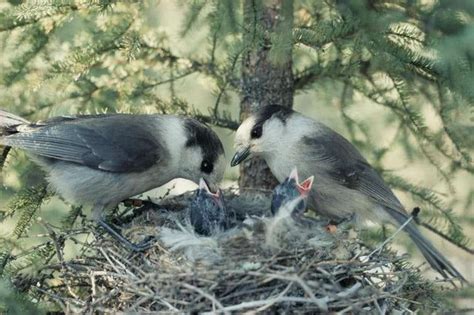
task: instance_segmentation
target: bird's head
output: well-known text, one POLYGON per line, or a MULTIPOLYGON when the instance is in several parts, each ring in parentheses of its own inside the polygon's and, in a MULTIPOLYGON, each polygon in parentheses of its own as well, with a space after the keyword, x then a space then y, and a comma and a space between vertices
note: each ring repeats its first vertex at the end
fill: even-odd
POLYGON ((223 177, 225 169, 225 161, 223 145, 215 132, 207 126, 193 119, 188 118, 184 120, 185 140, 180 154, 181 158, 178 166, 181 170, 182 177, 193 181, 198 184, 202 177, 209 186, 211 190, 216 190, 223 177))
POLYGON ((283 141, 289 137, 288 133, 287 122, 296 112, 286 107, 274 105, 264 107, 244 120, 236 132, 235 143, 236 152, 231 162, 231 166, 236 166, 242 162, 251 155, 260 155, 264 156, 270 154, 281 147, 283 141))

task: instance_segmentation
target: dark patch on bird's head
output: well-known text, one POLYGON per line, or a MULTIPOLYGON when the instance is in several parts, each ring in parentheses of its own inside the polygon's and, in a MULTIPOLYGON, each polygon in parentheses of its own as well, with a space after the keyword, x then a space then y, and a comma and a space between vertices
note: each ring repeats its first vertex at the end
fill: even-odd
POLYGON ((203 159, 213 163, 222 155, 224 154, 224 149, 222 144, 220 140, 214 131, 207 126, 201 123, 194 119, 188 118, 185 121, 185 127, 187 139, 186 143, 186 147, 196 146, 200 147, 203 153, 203 159))
POLYGON ((275 117, 280 120, 285 125, 288 117, 293 113, 292 109, 287 107, 276 105, 269 105, 264 107, 259 110, 254 114, 255 118, 255 122, 251 130, 250 135, 251 139, 257 139, 261 137, 263 132, 263 126, 265 122, 273 117, 275 117))
POLYGON ((262 125, 269 119, 273 117, 275 117, 282 121, 285 125, 288 118, 288 117, 292 115, 294 112, 291 108, 283 106, 277 105, 267 105, 269 106, 265 106, 258 110, 255 114, 256 119, 255 120, 255 125, 262 125))
POLYGON ((270 105, 261 108, 246 119, 242 123, 239 127, 236 133, 235 142, 236 152, 231 162, 231 166, 235 166, 241 163, 250 156, 253 155, 263 154, 271 151, 275 148, 275 144, 285 131, 285 128, 280 128, 282 124, 286 127, 287 120, 294 112, 291 108, 275 105, 270 105))

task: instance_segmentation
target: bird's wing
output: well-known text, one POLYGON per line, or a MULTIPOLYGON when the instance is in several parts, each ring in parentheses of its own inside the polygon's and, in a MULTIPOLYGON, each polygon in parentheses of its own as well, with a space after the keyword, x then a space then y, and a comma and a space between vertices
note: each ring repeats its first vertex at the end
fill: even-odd
POLYGON ((28 152, 48 158, 76 163, 100 170, 119 173, 144 171, 159 161, 163 154, 163 147, 152 133, 145 123, 151 117, 143 116, 121 115, 101 115, 99 116, 91 116, 52 120, 43 122, 36 127, 34 125, 27 131, 17 133, 2 139, 3 144, 24 149, 28 152))
POLYGON ((378 173, 372 167, 352 144, 343 137, 334 131, 326 127, 321 128, 325 128, 324 132, 303 138, 304 145, 310 151, 305 154, 310 154, 315 161, 332 180, 348 188, 356 190, 375 200, 379 204, 395 209, 404 209, 400 202, 378 173))

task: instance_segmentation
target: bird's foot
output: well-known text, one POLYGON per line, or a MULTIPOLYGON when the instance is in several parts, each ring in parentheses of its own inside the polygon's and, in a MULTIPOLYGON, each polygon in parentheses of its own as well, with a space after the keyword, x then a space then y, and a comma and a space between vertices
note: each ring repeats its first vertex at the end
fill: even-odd
POLYGON ((155 206, 157 204, 150 200, 146 200, 135 198, 130 198, 123 201, 122 201, 125 207, 131 207, 138 208, 146 206, 149 207, 155 206))
POLYGON ((156 238, 156 237, 152 235, 147 235, 141 242, 137 243, 129 243, 131 244, 126 246, 133 251, 138 252, 145 251, 152 247, 155 243, 157 239, 156 238))
POLYGON ((124 206, 127 207, 139 207, 143 206, 143 200, 139 199, 127 199, 123 201, 124 206))
POLYGON ((147 211, 152 210, 156 210, 160 207, 155 203, 149 200, 133 199, 127 199, 122 202, 127 207, 132 207, 135 209, 131 209, 131 214, 129 210, 113 219, 112 223, 119 225, 127 224, 131 222, 135 218, 140 216, 147 211))
POLYGON ((357 217, 353 214, 349 216, 348 217, 335 219, 331 219, 324 228, 327 232, 333 234, 337 232, 338 227, 344 229, 342 230, 352 227, 355 222, 356 218, 357 217))
POLYGON ((327 232, 332 234, 336 233, 337 229, 337 226, 333 224, 329 224, 325 226, 326 233, 327 232))
POLYGON ((125 247, 133 251, 138 252, 144 251, 148 249, 153 246, 156 240, 155 236, 148 236, 142 241, 138 243, 134 243, 129 240, 123 236, 120 232, 114 229, 107 223, 101 218, 98 222, 101 227, 103 228, 112 236, 117 240, 125 247))

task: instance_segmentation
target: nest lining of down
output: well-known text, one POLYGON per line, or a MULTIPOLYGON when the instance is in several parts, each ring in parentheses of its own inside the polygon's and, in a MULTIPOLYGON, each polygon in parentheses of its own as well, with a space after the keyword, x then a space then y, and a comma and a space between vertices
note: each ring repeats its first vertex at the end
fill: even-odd
POLYGON ((275 219, 270 216, 270 198, 264 194, 238 194, 229 190, 225 194, 228 209, 232 212, 233 227, 226 231, 220 231, 209 237, 197 236, 189 224, 186 206, 193 195, 189 194, 164 200, 160 206, 143 212, 123 229, 124 234, 135 242, 148 235, 156 235, 157 241, 154 247, 143 253, 132 253, 105 235, 79 257, 60 266, 54 281, 39 290, 63 310, 74 312, 117 311, 136 312, 213 312, 280 311, 323 312, 330 311, 380 313, 387 311, 437 307, 432 286, 418 275, 419 271, 405 263, 401 258, 386 250, 375 252, 363 245, 349 224, 340 224, 335 231, 326 229, 327 221, 314 219, 298 223, 288 215, 291 211, 281 211, 275 219))

